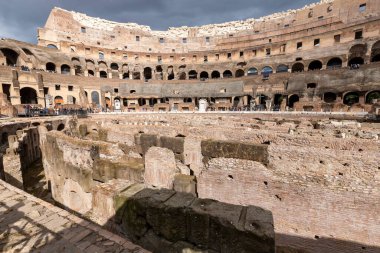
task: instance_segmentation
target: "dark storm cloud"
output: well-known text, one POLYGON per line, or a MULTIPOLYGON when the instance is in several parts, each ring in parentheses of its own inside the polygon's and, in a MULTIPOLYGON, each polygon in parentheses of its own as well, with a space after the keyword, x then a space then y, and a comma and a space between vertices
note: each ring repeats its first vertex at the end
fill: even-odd
POLYGON ((272 13, 301 7, 307 4, 318 1, 318 0, 233 0, 121 0, 0 0, 0 37, 5 37, 34 43, 36 40, 38 27, 43 27, 52 8, 56 6, 66 9, 85 13, 90 16, 98 17, 119 22, 134 22, 143 25, 148 25, 155 30, 165 30, 169 27, 174 26, 193 26, 239 20, 267 15, 272 13))

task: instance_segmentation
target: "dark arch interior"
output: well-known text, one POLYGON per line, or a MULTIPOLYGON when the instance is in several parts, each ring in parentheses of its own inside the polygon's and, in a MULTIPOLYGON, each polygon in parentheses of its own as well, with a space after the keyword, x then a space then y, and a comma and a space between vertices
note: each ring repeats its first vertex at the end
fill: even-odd
POLYGON ((95 74, 93 70, 88 70, 88 75, 91 76, 95 76, 95 74))
POLYGON ((342 60, 339 58, 333 58, 329 60, 327 64, 327 68, 330 69, 334 69, 341 68, 342 66, 342 60))
POLYGON ((123 79, 126 79, 124 80, 129 79, 129 72, 125 72, 124 74, 123 72, 123 79))
POLYGON ((312 70, 310 71, 317 70, 321 70, 322 68, 322 62, 318 61, 312 61, 309 65, 308 70, 312 70))
POLYGON ((283 100, 283 95, 281 94, 275 94, 274 99, 274 105, 280 105, 283 100))
POLYGON ((350 106, 354 104, 359 103, 359 94, 356 92, 350 92, 346 94, 343 99, 343 103, 350 106))
POLYGON ((288 102, 288 106, 291 108, 293 108, 295 103, 299 101, 299 96, 297 95, 293 95, 289 97, 288 102))
POLYGON ((35 89, 27 87, 20 89, 21 103, 22 104, 37 104, 37 93, 35 89))
POLYGON ((240 69, 238 69, 235 74, 235 76, 236 78, 243 77, 245 74, 244 70, 240 69))
POLYGON ((204 71, 200 73, 200 78, 201 80, 205 80, 209 78, 209 76, 208 72, 204 71))
POLYGON ((140 72, 133 72, 132 76, 133 74, 133 80, 140 80, 141 79, 140 72))
POLYGON ((144 68, 144 76, 145 80, 149 80, 152 79, 152 69, 148 67, 144 68))
POLYGON ((119 69, 118 64, 114 63, 111 64, 111 69, 114 70, 118 70, 119 69))
POLYGON ((108 78, 107 72, 105 71, 100 71, 100 78, 108 78))
POLYGON ((324 102, 328 103, 332 103, 335 102, 337 97, 335 93, 329 92, 328 92, 324 94, 323 98, 324 102))
POLYGON ((191 70, 189 73, 189 78, 190 80, 197 79, 197 72, 195 70, 191 70))
POLYGON ((220 78, 220 72, 216 71, 213 71, 211 74, 211 78, 214 79, 220 78))
POLYGON ((179 80, 186 80, 186 73, 184 72, 180 72, 179 75, 179 80))
POLYGON ((139 106, 147 105, 146 104, 146 100, 143 98, 139 98, 138 101, 139 106))
POLYGON ((348 63, 349 66, 358 65, 363 65, 364 63, 364 59, 360 57, 354 57, 356 58, 352 58, 348 63))
POLYGON ((61 66, 61 74, 70 74, 70 66, 64 64, 64 65, 61 66))
POLYGON ((48 71, 55 72, 56 70, 56 65, 53 63, 50 62, 46 64, 46 70, 48 71))
POLYGON ((304 70, 304 65, 301 63, 295 63, 292 67, 292 73, 299 72, 303 72, 304 70))
POLYGON ((229 70, 227 70, 223 72, 223 78, 232 78, 233 76, 231 71, 229 70))
POLYGON ((6 48, 2 48, 4 49, 0 49, 4 56, 5 56, 6 60, 6 64, 9 66, 16 66, 18 62, 18 60, 19 54, 13 50, 6 48))
POLYGON ((96 104, 97 105, 101 104, 100 103, 99 93, 97 91, 93 91, 91 94, 91 99, 92 103, 96 104))
POLYGON ((258 75, 258 70, 255 68, 251 68, 249 69, 247 74, 249 75, 247 76, 258 75))
POLYGON ((57 130, 57 131, 61 131, 64 130, 65 126, 62 122, 61 124, 58 125, 57 130))
POLYGON ((366 102, 367 104, 371 104, 373 103, 373 99, 374 100, 380 101, 380 91, 373 91, 369 93, 368 93, 366 97, 366 102))
POLYGON ((288 68, 289 70, 288 66, 284 65, 279 65, 277 68, 276 72, 279 73, 281 73, 288 72, 288 68))

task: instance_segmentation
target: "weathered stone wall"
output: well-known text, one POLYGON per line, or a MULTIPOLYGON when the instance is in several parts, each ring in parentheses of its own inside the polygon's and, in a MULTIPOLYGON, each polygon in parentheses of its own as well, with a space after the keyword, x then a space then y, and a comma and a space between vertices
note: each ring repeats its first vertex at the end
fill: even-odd
POLYGON ((273 225, 273 218, 270 212, 260 208, 252 206, 242 207, 205 199, 198 199, 190 194, 178 193, 174 191, 164 190, 158 191, 146 189, 128 199, 124 205, 121 219, 124 230, 134 241, 155 252, 182 252, 186 251, 207 252, 252 252, 271 253, 275 252, 275 245, 273 225))

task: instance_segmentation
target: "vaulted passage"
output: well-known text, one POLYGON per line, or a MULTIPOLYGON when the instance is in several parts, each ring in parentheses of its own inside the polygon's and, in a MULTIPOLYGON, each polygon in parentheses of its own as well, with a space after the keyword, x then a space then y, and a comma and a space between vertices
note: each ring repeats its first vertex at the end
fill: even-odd
POLYGON ((27 87, 20 89, 21 103, 22 104, 37 104, 37 93, 35 89, 27 87))

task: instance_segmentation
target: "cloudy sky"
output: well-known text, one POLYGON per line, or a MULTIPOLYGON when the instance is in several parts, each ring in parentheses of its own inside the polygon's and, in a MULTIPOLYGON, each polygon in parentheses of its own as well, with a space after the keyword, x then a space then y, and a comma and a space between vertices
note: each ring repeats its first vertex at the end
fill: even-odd
POLYGON ((18 40, 36 43, 36 31, 38 27, 43 27, 51 9, 55 6, 84 13, 90 16, 99 17, 110 20, 120 22, 135 22, 142 25, 147 25, 156 30, 165 30, 169 27, 174 26, 192 26, 253 18, 262 16, 277 12, 301 7, 319 0, 206 0, 1 0, 0 13, 0 37, 12 38, 18 40))

